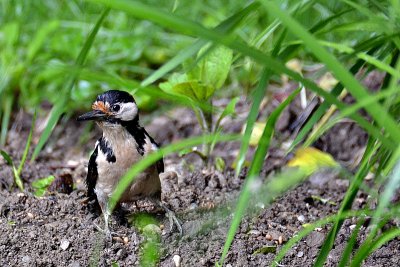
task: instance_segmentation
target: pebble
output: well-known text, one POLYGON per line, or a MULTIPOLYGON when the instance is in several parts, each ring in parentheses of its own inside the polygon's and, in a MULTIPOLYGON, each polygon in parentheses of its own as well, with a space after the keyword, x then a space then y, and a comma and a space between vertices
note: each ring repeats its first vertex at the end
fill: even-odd
POLYGON ((323 233, 317 232, 314 231, 307 236, 306 241, 307 245, 310 247, 317 247, 317 248, 321 246, 324 241, 325 237, 325 235, 323 233))
POLYGON ((31 261, 31 257, 27 255, 22 257, 22 262, 27 263, 29 263, 31 261))
POLYGON ((173 260, 174 262, 176 267, 180 267, 181 263, 181 257, 179 255, 175 255, 173 256, 173 260))
POLYGON ((350 230, 354 230, 356 227, 356 225, 354 224, 349 226, 350 230))
POLYGON ((126 246, 128 244, 129 240, 129 238, 128 237, 124 237, 123 240, 123 242, 126 246))
POLYGON ((68 240, 64 239, 61 241, 61 242, 60 246, 63 251, 64 249, 64 251, 69 247, 70 243, 68 240))
POLYGON ((268 241, 272 241, 273 239, 272 235, 268 234, 267 233, 266 238, 268 241))
POLYGON ((69 266, 68 264, 68 267, 80 267, 80 263, 76 261, 72 262, 69 266))
POLYGON ((249 234, 253 235, 258 236, 262 233, 261 232, 257 230, 251 230, 250 229, 249 234))
POLYGON ((305 252, 301 251, 297 253, 297 257, 300 257, 298 258, 303 257, 304 253, 305 252))
POLYGON ((28 212, 27 215, 28 217, 32 219, 33 217, 34 219, 34 215, 32 213, 28 212))
POLYGON ((306 222, 305 221, 305 216, 304 215, 300 215, 297 217, 298 221, 300 221, 302 223, 306 222))

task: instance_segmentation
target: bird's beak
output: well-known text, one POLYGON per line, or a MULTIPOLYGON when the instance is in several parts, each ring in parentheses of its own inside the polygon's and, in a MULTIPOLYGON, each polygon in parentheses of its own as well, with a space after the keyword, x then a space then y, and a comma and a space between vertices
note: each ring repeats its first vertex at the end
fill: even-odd
POLYGON ((97 121, 102 120, 108 115, 103 112, 99 110, 94 110, 89 112, 88 112, 82 115, 77 118, 77 121, 96 120, 97 121))

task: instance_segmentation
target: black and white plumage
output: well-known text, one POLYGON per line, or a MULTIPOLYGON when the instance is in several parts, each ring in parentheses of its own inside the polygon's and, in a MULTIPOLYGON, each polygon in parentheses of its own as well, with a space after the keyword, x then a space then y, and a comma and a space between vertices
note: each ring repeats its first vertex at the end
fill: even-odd
MULTIPOLYGON (((98 96, 92 107, 93 110, 78 117, 78 121, 90 120, 94 120, 103 131, 103 135, 96 143, 94 151, 90 157, 86 182, 87 186, 87 194, 90 199, 97 200, 104 216, 105 222, 105 231, 109 233, 108 226, 108 222, 111 212, 108 206, 108 201, 120 179, 130 167, 140 160, 147 154, 158 149, 158 145, 154 140, 139 123, 138 109, 134 99, 129 93, 122 91, 114 90, 110 90, 98 96)), ((162 159, 137 176, 133 182, 126 190, 119 201, 122 203, 135 201, 139 199, 148 198, 157 204, 165 210, 170 219, 171 228, 174 222, 181 233, 182 231, 181 226, 175 216, 161 201, 161 186, 159 174, 164 171, 164 164, 162 159)))

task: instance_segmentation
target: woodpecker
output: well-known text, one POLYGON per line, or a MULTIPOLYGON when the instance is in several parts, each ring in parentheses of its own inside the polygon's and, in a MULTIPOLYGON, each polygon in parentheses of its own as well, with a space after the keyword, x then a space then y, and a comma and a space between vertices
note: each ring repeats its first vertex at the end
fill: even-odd
MULTIPOLYGON (((94 120, 103 132, 102 137, 96 142, 94 151, 90 156, 86 181, 87 191, 87 196, 98 203, 104 216, 105 226, 104 232, 109 236, 111 235, 108 224, 111 211, 108 206, 108 201, 120 179, 129 168, 148 154, 158 149, 158 145, 154 140, 139 123, 138 107, 132 95, 124 91, 114 90, 110 90, 98 96, 96 100, 92 105, 92 111, 86 113, 78 117, 78 121, 94 120)), ((170 231, 176 225, 181 235, 182 233, 182 228, 174 213, 161 201, 161 185, 159 174, 164 172, 164 163, 162 158, 153 165, 137 176, 132 183, 126 190, 119 201, 119 204, 133 202, 140 199, 147 198, 165 210, 170 222, 170 231)))

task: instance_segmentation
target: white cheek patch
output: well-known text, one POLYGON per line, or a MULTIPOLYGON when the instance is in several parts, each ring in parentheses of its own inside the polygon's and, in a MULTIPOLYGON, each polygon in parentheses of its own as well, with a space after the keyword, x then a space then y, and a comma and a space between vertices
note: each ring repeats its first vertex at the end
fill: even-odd
POLYGON ((116 117, 117 118, 121 119, 123 121, 128 121, 132 120, 137 116, 138 110, 138 109, 135 103, 121 103, 121 108, 116 117))

